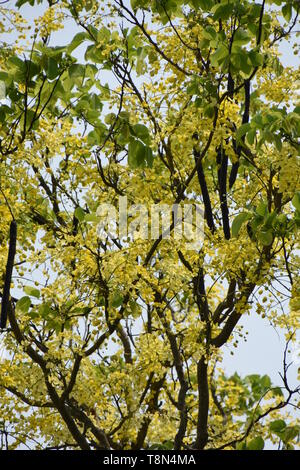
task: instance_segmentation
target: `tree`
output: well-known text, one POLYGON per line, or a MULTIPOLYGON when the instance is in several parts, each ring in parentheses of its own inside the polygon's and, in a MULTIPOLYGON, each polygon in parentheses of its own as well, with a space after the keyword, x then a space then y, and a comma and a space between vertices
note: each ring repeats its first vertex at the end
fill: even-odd
POLYGON ((263 449, 267 439, 281 448, 293 449, 300 431, 294 416, 299 405, 299 388, 291 387, 288 377, 288 350, 299 324, 299 253, 297 249, 297 230, 300 220, 299 163, 300 111, 298 90, 300 68, 283 66, 279 52, 283 44, 298 54, 295 38, 300 3, 295 0, 254 1, 216 0, 92 0, 62 1, 20 0, 0 5, 2 19, 0 136, 0 168, 2 336, 5 352, 0 364, 0 392, 2 447, 105 449, 263 449), (246 314, 266 316, 274 326, 285 330, 287 340, 281 384, 273 386, 268 375, 227 376, 221 365, 224 347, 235 346, 246 337, 241 324, 246 314), (178 221, 173 213, 169 226, 170 236, 144 237, 137 214, 142 206, 149 212, 154 205, 202 205, 205 214, 203 243, 191 246, 183 236, 174 236, 178 221), (112 215, 126 196, 129 207, 129 233, 99 232, 102 219, 98 207, 109 207, 112 215), (32 24, 21 15, 31 7, 32 24))

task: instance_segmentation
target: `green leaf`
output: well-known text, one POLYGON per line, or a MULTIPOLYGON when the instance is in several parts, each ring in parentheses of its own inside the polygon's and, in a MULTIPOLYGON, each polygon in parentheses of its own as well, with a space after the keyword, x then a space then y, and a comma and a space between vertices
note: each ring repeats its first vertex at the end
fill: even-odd
POLYGON ((247 133, 251 128, 251 127, 250 123, 244 123, 246 124, 242 124, 236 132, 236 137, 237 143, 239 143, 244 135, 248 134, 247 133))
POLYGON ((229 51, 227 47, 223 44, 221 44, 214 53, 211 57, 211 64, 215 67, 216 67, 222 63, 229 54, 229 51))
POLYGON ((123 302, 124 299, 122 295, 118 291, 114 293, 111 303, 112 307, 117 308, 121 306, 123 302))
MULTIPOLYGON (((9 74, 6 72, 0 71, 0 80, 6 82, 11 82, 9 74)), ((296 111, 296 107, 294 111, 295 113, 296 111)))
POLYGON ((213 14, 213 19, 216 20, 220 19, 224 20, 228 19, 231 15, 232 13, 233 5, 230 3, 227 2, 222 4, 218 4, 211 9, 211 11, 213 14))
POLYGON ((131 168, 135 168, 142 167, 146 165, 150 167, 152 166, 153 158, 152 149, 148 146, 144 145, 141 141, 135 139, 131 139, 128 148, 128 163, 131 168))
POLYGON ((207 26, 203 31, 203 37, 207 39, 212 40, 216 39, 217 35, 217 33, 215 29, 211 26, 207 26))
POLYGON ((250 129, 248 133, 247 134, 246 138, 248 143, 251 145, 255 144, 254 143, 254 142, 256 135, 256 129, 250 129))
POLYGON ((49 47, 44 45, 40 43, 39 42, 36 46, 36 49, 42 53, 45 57, 52 57, 57 59, 55 60, 60 60, 62 57, 62 53, 66 51, 66 46, 61 46, 49 47))
MULTIPOLYGON (((19 0, 16 2, 16 6, 19 8, 23 5, 27 3, 28 3, 32 6, 34 6, 34 1, 36 0, 19 0)), ((40 3, 39 1, 38 3, 40 3)))
POLYGON ((241 49, 237 52, 235 52, 231 54, 231 62, 234 67, 239 71, 243 72, 246 76, 250 74, 252 70, 252 65, 248 61, 248 57, 247 52, 241 49))
POLYGON ((211 104, 209 104, 205 106, 203 110, 203 115, 208 118, 211 119, 214 117, 215 113, 215 106, 211 104))
POLYGON ((136 68, 136 72, 138 76, 141 75, 146 72, 146 64, 145 59, 147 55, 147 49, 144 47, 138 47, 137 50, 137 57, 136 68))
POLYGON ((264 217, 268 214, 268 211, 267 204, 263 202, 260 202, 260 203, 256 209, 256 213, 261 216, 264 217))
POLYGON ((83 220, 85 221, 83 222, 92 222, 96 223, 99 222, 99 217, 94 213, 89 213, 85 215, 83 220))
POLYGON ((292 5, 290 3, 286 3, 282 8, 282 12, 284 19, 288 22, 289 22, 292 16, 292 5))
POLYGON ((130 127, 128 123, 126 122, 122 122, 124 123, 120 126, 118 135, 117 136, 117 142, 121 147, 125 147, 130 141, 130 138, 131 140, 133 134, 131 133, 130 132, 130 127))
POLYGON ((29 286, 25 286, 24 289, 23 289, 26 294, 32 297, 38 298, 39 300, 40 296, 40 291, 37 289, 33 287, 29 286))
POLYGON ((90 307, 85 306, 87 307, 76 307, 69 312, 72 314, 79 314, 83 313, 81 314, 86 315, 93 309, 90 307))
POLYGON ((90 131, 87 137, 87 140, 88 144, 92 146, 97 145, 100 143, 100 139, 98 134, 96 130, 90 131))
POLYGON ((53 80, 54 79, 59 75, 59 70, 57 60, 56 60, 52 57, 48 57, 47 66, 47 76, 49 80, 53 80))
POLYGON ((105 116, 104 121, 105 123, 109 125, 115 124, 113 123, 116 121, 116 117, 117 118, 115 113, 109 113, 105 116))
POLYGON ((272 392, 274 396, 278 396, 282 397, 284 396, 282 391, 280 387, 276 387, 272 389, 272 392))
POLYGON ((17 301, 16 306, 16 310, 17 310, 23 313, 27 313, 30 307, 31 303, 31 301, 29 297, 27 296, 25 296, 23 297, 17 301))
POLYGON ((236 450, 245 450, 247 449, 246 442, 238 442, 236 445, 236 450))
POLYGON ((136 301, 132 300, 130 300, 129 304, 131 312, 134 318, 136 318, 140 315, 141 311, 141 308, 136 301))
POLYGON ((81 207, 77 207, 75 210, 74 214, 76 218, 79 222, 81 222, 85 219, 86 215, 86 213, 81 207))
POLYGON ((292 444, 288 443, 286 443, 286 450, 295 450, 294 446, 292 444))
POLYGON ((110 40, 111 36, 111 30, 104 26, 98 30, 93 26, 91 24, 89 27, 90 32, 91 30, 92 35, 97 37, 97 41, 100 43, 106 42, 107 44, 110 40))
POLYGON ((241 227, 244 222, 250 218, 250 214, 246 212, 241 212, 243 213, 238 214, 233 221, 232 226, 232 235, 233 237, 237 237, 241 227))
POLYGON ((151 450, 172 450, 173 448, 173 441, 165 441, 162 443, 154 443, 148 448, 151 450))
POLYGON ((41 69, 41 65, 27 60, 26 63, 26 73, 28 76, 28 86, 32 86, 33 85, 29 82, 31 81, 33 77, 35 77, 40 73, 41 69))
POLYGON ((244 30, 240 28, 235 32, 234 37, 233 44, 239 45, 243 45, 247 44, 250 40, 251 38, 247 32, 247 31, 244 30))
POLYGON ((101 296, 99 296, 97 300, 97 305, 100 306, 105 306, 106 300, 105 302, 105 297, 101 296))
POLYGON ((90 60, 95 63, 101 63, 104 61, 104 57, 102 53, 101 48, 97 48, 94 44, 92 44, 87 47, 84 58, 86 61, 90 60))
POLYGON ((139 8, 142 8, 146 6, 149 1, 150 0, 130 0, 130 3, 133 10, 135 11, 139 8))
POLYGON ((252 450, 263 450, 264 446, 264 440, 262 439, 263 438, 259 436, 251 440, 247 446, 247 449, 252 450))
MULTIPOLYGON (((97 94, 93 93, 91 93, 90 92, 88 101, 90 109, 94 111, 98 111, 102 110, 103 105, 97 94)), ((97 114, 98 116, 98 113, 97 114)))
POLYGON ((3 124, 4 123, 6 119, 6 115, 5 108, 4 106, 0 106, 0 122, 3 124))
POLYGON ((289 426, 288 428, 287 426, 284 432, 284 436, 282 438, 283 442, 286 443, 296 438, 299 434, 299 427, 297 426, 289 426))
POLYGON ((73 64, 69 67, 68 71, 70 78, 75 79, 73 78, 84 77, 85 73, 85 66, 81 64, 73 64))
POLYGON ((191 2, 194 8, 197 9, 200 7, 203 11, 210 11, 211 8, 214 2, 211 0, 191 0, 191 2))
POLYGON ((263 375, 265 376, 262 376, 260 381, 261 383, 262 388, 265 390, 270 389, 272 384, 271 385, 271 380, 269 376, 267 375, 263 375))
POLYGON ((130 0, 130 4, 132 9, 135 11, 139 6, 140 0, 130 0))
POLYGON ((275 433, 284 431, 285 427, 286 429, 286 424, 284 420, 280 419, 274 421, 272 421, 269 426, 270 431, 275 432, 275 433))
POLYGON ((133 126, 132 125, 133 133, 133 134, 141 140, 146 144, 149 145, 150 141, 149 131, 148 130, 146 126, 142 124, 137 124, 133 126))
POLYGON ((39 305, 38 310, 41 317, 46 318, 51 314, 53 313, 53 311, 48 303, 44 303, 44 304, 39 305))
POLYGON ((249 57, 251 62, 254 67, 263 65, 263 55, 258 52, 251 50, 249 53, 249 57))
POLYGON ((292 200, 292 203, 295 208, 299 211, 300 211, 300 192, 296 192, 292 200))
POLYGON ((121 111, 119 114, 119 118, 127 122, 128 122, 130 117, 130 113, 126 111, 121 111))
POLYGON ((24 71, 26 70, 26 66, 24 61, 22 61, 19 57, 15 56, 12 56, 11 58, 10 56, 7 62, 8 66, 11 67, 24 71))
POLYGON ((97 124, 97 128, 90 132, 89 133, 87 137, 88 144, 92 146, 96 145, 100 145, 104 138, 105 138, 107 130, 106 126, 103 124, 97 124))
POLYGON ((19 58, 15 56, 11 57, 7 60, 7 66, 9 70, 9 72, 13 74, 14 81, 19 82, 24 82, 26 78, 26 65, 24 61, 23 61, 19 58))
POLYGON ((273 134, 273 140, 275 143, 276 149, 280 152, 282 149, 282 144, 281 137, 279 135, 275 134, 273 134))
POLYGON ((152 168, 154 158, 152 149, 148 146, 146 146, 145 149, 145 159, 148 167, 152 168))
POLYGON ((271 230, 266 230, 268 231, 260 231, 258 234, 258 238, 262 243, 264 246, 268 246, 272 244, 273 240, 273 234, 271 230))
POLYGON ((264 227, 262 228, 266 229, 269 229, 273 227, 273 223, 274 223, 277 216, 277 214, 274 210, 273 212, 269 213, 268 212, 265 216, 264 227))
POLYGON ((128 163, 131 168, 136 168, 143 165, 144 161, 143 154, 144 156, 144 146, 140 141, 136 140, 131 140, 128 146, 128 163))
POLYGON ((257 25, 253 23, 249 23, 247 26, 247 28, 250 32, 252 35, 252 36, 256 37, 257 33, 257 29, 258 29, 257 25))
POLYGON ((87 32, 81 32, 77 34, 76 34, 67 48, 67 52, 70 54, 80 45, 86 40, 90 38, 87 32))

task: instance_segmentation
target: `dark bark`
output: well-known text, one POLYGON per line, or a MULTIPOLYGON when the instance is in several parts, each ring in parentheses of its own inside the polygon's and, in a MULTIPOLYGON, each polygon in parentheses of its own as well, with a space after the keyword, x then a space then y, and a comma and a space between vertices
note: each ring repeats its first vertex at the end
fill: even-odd
POLYGON ((203 169, 202 163, 200 160, 199 162, 200 156, 198 152, 194 150, 194 155, 195 161, 197 168, 197 174, 203 199, 204 206, 205 210, 205 218, 207 222, 209 228, 212 233, 216 232, 215 231, 215 225, 214 223, 212 210, 210 198, 203 169))
POLYGON ((14 219, 10 225, 10 234, 8 255, 6 267, 4 286, 2 299, 1 310, 0 328, 2 329, 6 328, 8 312, 10 297, 10 288, 12 276, 15 255, 16 253, 17 226, 17 225, 14 219))
POLYGON ((195 447, 198 450, 203 450, 208 442, 208 422, 209 400, 209 396, 208 379, 207 370, 208 366, 203 355, 197 365, 198 392, 198 412, 197 433, 197 437, 195 447))
POLYGON ((227 201, 227 179, 228 157, 220 146, 217 151, 218 176, 219 190, 219 194, 222 216, 222 222, 224 235, 227 240, 230 239, 230 234, 229 213, 227 201))
MULTIPOLYGON (((242 119, 242 124, 245 124, 249 122, 250 106, 250 80, 248 79, 244 81, 245 102, 244 105, 244 111, 242 119)), ((238 159, 232 166, 230 175, 229 180, 229 184, 230 190, 235 183, 237 176, 240 162, 240 158, 242 149, 239 145, 236 150, 238 159)), ((242 139, 244 143, 244 136, 242 139)))

